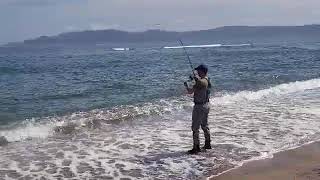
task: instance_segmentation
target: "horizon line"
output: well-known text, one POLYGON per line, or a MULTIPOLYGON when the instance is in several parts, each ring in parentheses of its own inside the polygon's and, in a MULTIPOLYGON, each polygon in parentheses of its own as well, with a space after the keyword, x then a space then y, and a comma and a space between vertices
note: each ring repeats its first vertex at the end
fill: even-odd
POLYGON ((149 29, 136 31, 124 30, 111 28, 109 29, 98 29, 94 30, 87 29, 81 30, 69 31, 61 32, 55 35, 40 35, 33 38, 25 39, 20 41, 8 42, 1 43, 0 46, 5 46, 10 44, 21 43, 22 43, 27 40, 34 40, 43 37, 56 37, 64 34, 73 33, 89 32, 106 31, 116 31, 130 33, 144 33, 150 31, 160 31, 164 32, 183 33, 189 32, 204 31, 211 30, 228 27, 294 27, 313 26, 320 26, 320 23, 313 23, 313 24, 293 25, 228 25, 215 27, 211 28, 195 30, 168 30, 159 28, 157 29, 149 29))

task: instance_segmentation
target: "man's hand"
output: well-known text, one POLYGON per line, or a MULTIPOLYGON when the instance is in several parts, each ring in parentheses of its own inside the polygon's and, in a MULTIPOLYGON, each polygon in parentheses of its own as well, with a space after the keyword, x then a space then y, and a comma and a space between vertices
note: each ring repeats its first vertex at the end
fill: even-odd
POLYGON ((193 88, 189 88, 188 84, 186 83, 188 82, 184 82, 184 86, 186 87, 188 94, 192 94, 194 92, 193 88))
POLYGON ((196 70, 194 70, 193 75, 194 75, 193 78, 196 82, 198 80, 201 79, 199 75, 198 76, 198 71, 196 70))
POLYGON ((196 82, 197 81, 202 78, 200 76, 196 74, 193 78, 196 82))

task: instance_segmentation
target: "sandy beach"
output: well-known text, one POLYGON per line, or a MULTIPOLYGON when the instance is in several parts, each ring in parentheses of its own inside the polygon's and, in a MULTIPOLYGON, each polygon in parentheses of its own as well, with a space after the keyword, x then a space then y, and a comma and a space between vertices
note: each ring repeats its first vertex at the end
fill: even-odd
POLYGON ((273 158, 248 162, 242 166, 236 169, 234 169, 219 176, 210 178, 210 180, 271 180, 316 180, 320 179, 320 142, 317 142, 310 144, 294 149, 277 153, 273 158))

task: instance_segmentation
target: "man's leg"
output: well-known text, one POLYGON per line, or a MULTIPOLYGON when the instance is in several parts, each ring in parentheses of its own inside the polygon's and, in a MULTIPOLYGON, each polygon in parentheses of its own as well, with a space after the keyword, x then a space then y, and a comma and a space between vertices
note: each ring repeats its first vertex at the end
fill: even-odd
POLYGON ((201 123, 201 109, 197 108, 199 107, 194 106, 192 114, 192 123, 193 139, 193 149, 189 151, 187 151, 191 154, 195 154, 201 151, 200 146, 199 135, 199 131, 201 123))
POLYGON ((207 149, 211 149, 211 144, 210 131, 208 125, 208 121, 209 107, 204 107, 203 111, 203 115, 201 123, 201 127, 204 133, 205 139, 205 143, 204 148, 207 149))

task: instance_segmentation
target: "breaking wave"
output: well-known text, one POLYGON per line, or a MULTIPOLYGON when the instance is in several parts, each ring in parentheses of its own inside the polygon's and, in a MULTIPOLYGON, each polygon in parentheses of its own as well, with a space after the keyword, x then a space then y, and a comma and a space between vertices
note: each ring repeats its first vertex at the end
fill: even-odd
MULTIPOLYGON (((92 128, 99 126, 100 123, 112 123, 127 120, 132 120, 139 117, 161 115, 184 110, 191 111, 192 106, 193 104, 190 97, 186 96, 171 99, 161 99, 154 102, 133 105, 119 106, 109 109, 97 109, 86 112, 77 112, 63 116, 58 116, 28 119, 14 126, 6 129, 2 128, 0 131, 0 136, 3 136, 11 142, 37 138, 45 138, 58 132, 69 133, 78 130, 92 128), (66 127, 68 131, 64 131, 66 127)), ((267 97, 275 97, 287 94, 320 88, 320 79, 311 79, 311 80, 292 82, 256 91, 242 91, 231 94, 223 94, 213 97, 211 103, 212 106, 221 105, 226 105, 240 102, 253 101, 257 101, 267 97)))
POLYGON ((219 97, 214 98, 214 103, 220 104, 224 104, 233 103, 241 101, 249 101, 258 100, 266 97, 275 96, 281 96, 281 95, 293 93, 307 90, 320 88, 320 79, 310 79, 312 80, 303 81, 299 81, 283 84, 266 89, 261 90, 257 91, 243 91, 233 94, 226 94, 219 97))

